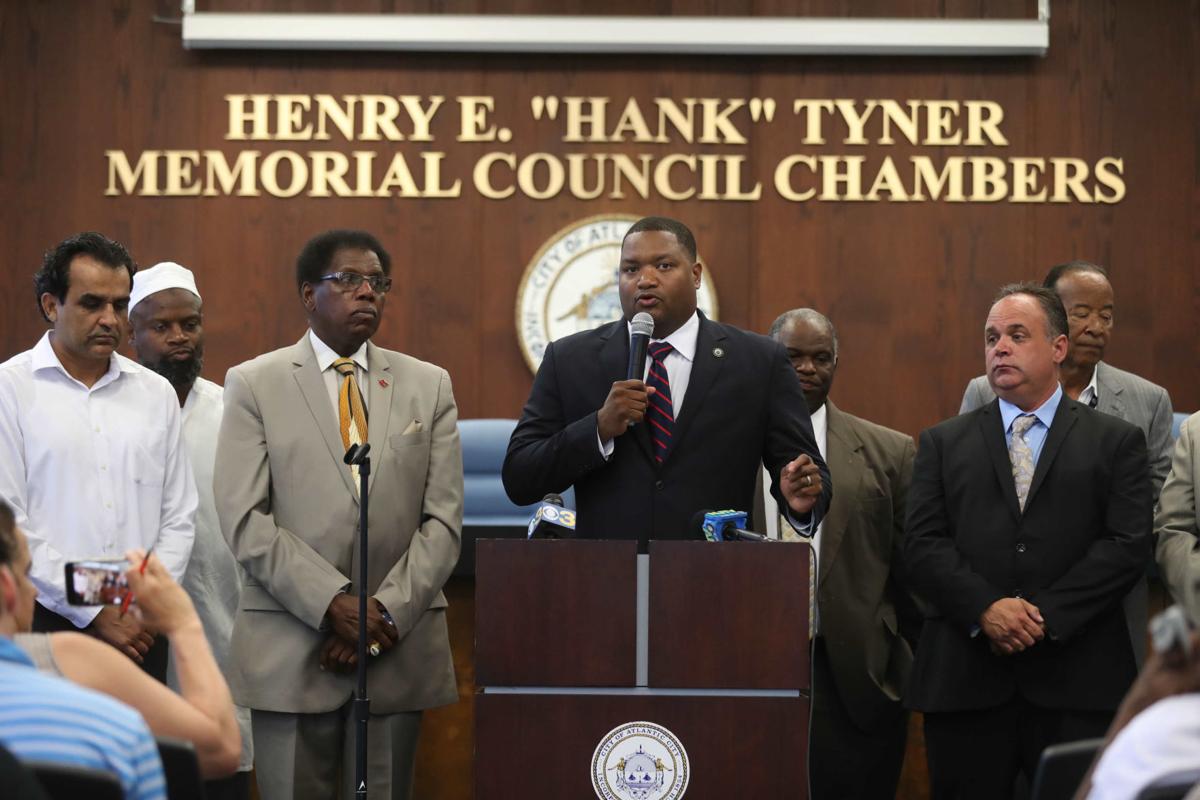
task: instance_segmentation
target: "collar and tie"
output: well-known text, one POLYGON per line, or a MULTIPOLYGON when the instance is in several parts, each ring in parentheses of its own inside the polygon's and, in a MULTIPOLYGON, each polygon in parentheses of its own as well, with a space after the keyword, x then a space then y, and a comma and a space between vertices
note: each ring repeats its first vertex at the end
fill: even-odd
POLYGON ((1025 437, 1029 429, 1038 421, 1036 416, 1029 414, 1022 414, 1014 419, 1012 426, 1012 434, 1009 446, 1009 452, 1015 486, 1020 508, 1023 512, 1035 469, 1033 452, 1025 437))
POLYGON ((671 344, 664 342, 649 343, 647 352, 651 359, 645 385, 656 389, 655 394, 650 397, 645 418, 648 422, 654 456, 656 463, 662 465, 671 447, 674 428, 674 414, 668 374, 665 365, 665 359, 674 349, 671 344))
MULTIPOLYGON (((343 447, 348 450, 351 445, 365 443, 368 439, 367 415, 360 390, 355 375, 355 364, 352 358, 337 358, 332 365, 342 378, 338 396, 339 426, 343 447)), ((358 468, 354 465, 351 469, 354 476, 354 487, 358 491, 358 468)))

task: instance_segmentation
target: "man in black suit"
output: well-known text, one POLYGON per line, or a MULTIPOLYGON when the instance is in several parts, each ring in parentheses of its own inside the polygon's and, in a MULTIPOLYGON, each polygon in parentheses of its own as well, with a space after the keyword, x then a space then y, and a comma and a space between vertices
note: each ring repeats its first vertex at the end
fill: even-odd
POLYGON ((761 336, 708 320, 695 306, 703 270, 691 231, 679 221, 651 216, 633 224, 622 242, 618 284, 624 319, 556 341, 547 347, 526 406, 509 443, 502 474, 508 497, 521 505, 539 501, 545 494, 576 486, 579 536, 602 538, 661 539, 691 538, 691 519, 699 509, 750 509, 759 465, 765 463, 773 479, 775 496, 790 509, 790 520, 802 531, 811 532, 828 506, 831 494, 828 471, 816 446, 801 387, 781 345, 761 336), (628 321, 644 310, 656 323, 644 380, 625 380, 630 350, 628 321))
POLYGON ((1032 777, 1042 750, 1052 743, 1102 735, 1137 669, 1120 600, 1141 574, 1150 544, 1152 494, 1145 438, 1139 428, 1065 397, 1058 380, 1058 366, 1067 354, 1067 319, 1061 302, 1052 291, 1029 283, 1004 287, 990 311, 984 331, 987 378, 999 399, 922 432, 909 495, 905 555, 907 582, 928 603, 907 698, 910 707, 925 713, 925 733, 933 798, 1001 798, 1011 796, 1018 772, 1032 777))

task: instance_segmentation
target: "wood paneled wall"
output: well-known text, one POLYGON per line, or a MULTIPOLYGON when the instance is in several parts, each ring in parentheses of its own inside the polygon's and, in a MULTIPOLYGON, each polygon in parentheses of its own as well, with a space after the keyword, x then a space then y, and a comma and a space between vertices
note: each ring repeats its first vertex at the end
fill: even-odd
MULTIPOLYGON (((291 278, 295 254, 309 235, 336 224, 371 228, 393 252, 397 282, 378 341, 448 367, 464 417, 517 416, 532 379, 516 343, 513 309, 518 282, 528 261, 551 234, 580 217, 606 212, 670 214, 691 223, 718 287, 722 319, 761 331, 784 309, 806 304, 828 312, 839 328, 843 354, 835 394, 840 406, 911 434, 956 411, 965 381, 982 371, 981 325, 991 295, 1002 282, 1042 276, 1049 265, 1078 256, 1110 265, 1117 294, 1118 320, 1108 360, 1165 385, 1180 410, 1200 409, 1197 332, 1200 238, 1200 3, 1053 2, 1051 46, 1047 58, 981 59, 502 56, 184 51, 178 26, 152 18, 178 16, 174 1, 45 2, 0 5, 0 66, 3 70, 0 168, 5 262, 0 277, 0 356, 27 348, 42 330, 29 284, 43 251, 73 231, 97 228, 126 243, 142 265, 171 258, 194 267, 207 302, 208 376, 219 381, 231 364, 298 339, 304 324, 291 278), (225 141, 225 93, 492 94, 518 152, 577 150, 526 113, 533 95, 717 97, 987 99, 1003 104, 1010 146, 997 155, 1123 157, 1128 194, 1119 205, 979 203, 788 203, 769 190, 770 165, 798 148, 799 124, 788 119, 758 130, 743 151, 769 188, 756 203, 483 199, 470 190, 454 200, 105 197, 106 151, 245 146, 225 141)), ((835 2, 717 4, 680 1, 653 5, 661 13, 774 13, 980 16, 1031 15, 1033 2, 835 2)), ((454 143, 455 120, 448 115, 435 120, 434 133, 468 184, 473 158, 496 145, 454 143)), ((406 5, 404 10, 497 11, 500 3, 406 5)), ((311 10, 324 4, 257 0, 251 8, 311 10)), ((833 142, 821 151, 881 156, 878 146, 856 148, 833 142)), ((393 10, 393 2, 360 0, 348 10, 393 10)), ((525 13, 556 5, 528 1, 510 5, 525 13)), ((247 6, 201 0, 200 11, 247 6)), ((600 145, 602 152, 637 152, 637 145, 600 145)), ((886 151, 901 160, 912 151, 898 145, 886 151)), ((661 154, 690 148, 658 145, 661 154)))

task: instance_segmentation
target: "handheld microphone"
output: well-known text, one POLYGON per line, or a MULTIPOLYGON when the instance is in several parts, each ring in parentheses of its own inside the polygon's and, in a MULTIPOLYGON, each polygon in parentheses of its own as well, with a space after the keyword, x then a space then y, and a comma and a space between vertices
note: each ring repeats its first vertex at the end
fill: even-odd
POLYGON ((746 529, 748 513, 743 511, 730 510, 700 511, 694 517, 694 527, 698 528, 707 541, 746 541, 765 542, 773 540, 763 534, 751 531, 746 529))
POLYGON ((636 313, 630 324, 630 356, 626 380, 643 380, 644 375, 648 344, 654 330, 655 324, 652 316, 647 312, 636 313))
POLYGON ((563 500, 560 495, 553 493, 546 495, 533 514, 527 528, 527 539, 554 539, 574 536, 576 522, 576 515, 574 511, 563 507, 563 500))

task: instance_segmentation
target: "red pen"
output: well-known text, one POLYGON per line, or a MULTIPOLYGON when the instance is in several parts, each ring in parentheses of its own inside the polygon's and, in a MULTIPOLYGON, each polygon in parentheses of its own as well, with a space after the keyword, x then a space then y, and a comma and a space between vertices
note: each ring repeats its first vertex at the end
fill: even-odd
MULTIPOLYGON (((127 588, 124 594, 121 605, 119 616, 123 618, 129 607, 132 601, 133 597, 132 591, 127 588)), ((139 574, 144 574, 150 556, 154 549, 153 545, 146 553, 138 570, 139 574)))

